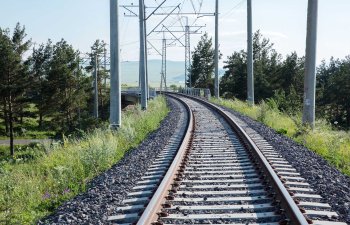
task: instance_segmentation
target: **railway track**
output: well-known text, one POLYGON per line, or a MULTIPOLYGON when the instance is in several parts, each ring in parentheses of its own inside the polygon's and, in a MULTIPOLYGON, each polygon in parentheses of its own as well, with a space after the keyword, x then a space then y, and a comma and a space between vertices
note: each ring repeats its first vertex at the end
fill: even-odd
POLYGON ((329 205, 323 201, 321 196, 317 195, 294 168, 287 163, 264 139, 236 118, 232 120, 232 115, 203 100, 171 95, 182 103, 183 114, 178 124, 178 128, 164 150, 123 202, 124 205, 117 209, 117 215, 112 216, 108 219, 114 224, 160 224, 263 224, 267 225, 288 224, 346 225, 337 221, 337 214, 331 211, 329 205))

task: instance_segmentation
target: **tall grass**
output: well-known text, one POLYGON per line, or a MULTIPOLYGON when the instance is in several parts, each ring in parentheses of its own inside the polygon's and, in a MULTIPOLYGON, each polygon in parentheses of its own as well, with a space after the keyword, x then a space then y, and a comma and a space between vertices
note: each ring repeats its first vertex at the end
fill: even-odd
POLYGON ((91 133, 85 134, 83 138, 77 139, 66 139, 62 144, 45 147, 45 154, 31 161, 25 162, 3 162, 0 166, 0 224, 32 224, 39 219, 47 215, 51 212, 64 201, 71 198, 80 192, 85 190, 87 182, 100 173, 111 167, 115 163, 122 158, 125 153, 130 149, 137 146, 147 135, 158 127, 162 119, 167 115, 168 111, 164 97, 158 97, 149 103, 149 107, 147 111, 142 111, 139 107, 126 111, 122 117, 122 126, 118 131, 114 131, 107 129, 98 129, 91 133))
POLYGON ((331 125, 322 119, 316 120, 316 128, 312 130, 306 127, 301 124, 301 115, 293 116, 280 112, 275 106, 263 102, 258 105, 250 106, 245 102, 238 100, 228 100, 211 98, 212 102, 234 110, 250 117, 255 120, 259 121, 272 128, 279 133, 287 136, 299 143, 312 150, 323 157, 342 172, 350 176, 350 134, 349 132, 334 130, 331 125))

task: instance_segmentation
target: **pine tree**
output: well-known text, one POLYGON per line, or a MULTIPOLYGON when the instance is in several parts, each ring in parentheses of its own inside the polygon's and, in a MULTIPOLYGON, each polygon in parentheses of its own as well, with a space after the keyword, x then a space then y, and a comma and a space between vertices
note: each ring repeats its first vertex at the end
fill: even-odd
POLYGON ((50 115, 54 118, 51 123, 57 122, 55 123, 60 127, 62 132, 72 131, 77 125, 78 110, 86 106, 88 96, 88 92, 86 89, 87 82, 81 72, 78 68, 79 62, 79 52, 74 50, 72 46, 62 39, 62 40, 54 45, 52 59, 49 64, 50 70, 48 73, 47 80, 49 84, 46 92, 51 93, 49 97, 49 106, 52 110, 50 115))
POLYGON ((32 103, 35 103, 38 109, 39 123, 39 127, 42 128, 43 124, 43 117, 50 112, 49 103, 51 93, 48 92, 49 84, 47 79, 48 73, 50 69, 49 65, 52 58, 52 43, 49 39, 46 45, 42 44, 36 49, 34 47, 32 55, 29 59, 31 70, 31 90, 30 95, 32 103))
POLYGON ((0 30, 0 81, 1 79, 0 92, 2 98, 4 110, 4 120, 7 124, 10 138, 10 152, 13 157, 14 155, 14 127, 15 117, 19 115, 23 112, 23 103, 25 102, 24 98, 28 85, 28 66, 23 59, 23 54, 27 51, 30 46, 31 42, 30 40, 25 41, 26 34, 25 32, 25 28, 18 23, 15 28, 12 37, 10 35, 8 30, 0 30))
MULTIPOLYGON (((303 70, 304 62, 303 58, 299 58, 294 52, 283 61, 282 56, 273 49, 273 45, 270 40, 265 38, 258 31, 254 34, 253 41, 254 76, 255 98, 258 101, 272 97, 273 97, 276 92, 278 94, 283 91, 283 96, 289 98, 290 93, 292 94, 291 98, 295 103, 296 99, 295 93, 300 96, 300 105, 303 88, 303 70)), ((242 100, 246 100, 247 93, 247 54, 243 49, 239 52, 236 52, 229 56, 225 62, 224 70, 226 69, 225 73, 221 80, 220 91, 225 96, 238 98, 242 100)))
POLYGON ((214 71, 214 50, 212 46, 212 38, 209 38, 206 32, 201 38, 195 49, 192 53, 192 64, 189 72, 191 76, 187 80, 187 84, 189 84, 191 78, 192 87, 201 88, 210 88, 213 92, 214 81, 213 77, 214 71))
POLYGON ((108 100, 109 96, 109 95, 107 87, 107 80, 109 77, 108 71, 107 70, 101 62, 103 61, 102 58, 104 58, 104 54, 106 53, 106 44, 102 39, 102 41, 98 39, 98 40, 95 41, 91 47, 91 52, 88 54, 90 59, 90 65, 86 67, 85 68, 87 72, 94 73, 95 68, 95 64, 97 63, 96 68, 97 66, 97 78, 98 92, 98 96, 99 114, 103 120, 108 118, 106 113, 104 112, 108 111, 107 104, 106 104, 108 100))
POLYGON ((333 123, 335 123, 339 126, 345 128, 350 128, 350 56, 348 56, 343 60, 331 58, 330 63, 327 65, 324 61, 318 69, 317 80, 317 98, 316 102, 319 107, 317 109, 317 114, 325 117, 333 123))
POLYGON ((274 92, 273 82, 272 77, 276 76, 278 71, 282 56, 276 52, 273 47, 273 43, 271 43, 269 39, 265 38, 261 35, 260 31, 257 31, 253 37, 253 48, 254 70, 254 76, 255 82, 254 80, 255 90, 255 98, 258 102, 264 99, 268 98, 272 96, 274 92))
POLYGON ((239 52, 235 52, 230 57, 229 55, 226 61, 224 61, 225 65, 224 64, 225 73, 221 80, 220 87, 220 93, 225 97, 234 97, 240 99, 246 99, 247 93, 247 63, 246 54, 243 50, 239 52))

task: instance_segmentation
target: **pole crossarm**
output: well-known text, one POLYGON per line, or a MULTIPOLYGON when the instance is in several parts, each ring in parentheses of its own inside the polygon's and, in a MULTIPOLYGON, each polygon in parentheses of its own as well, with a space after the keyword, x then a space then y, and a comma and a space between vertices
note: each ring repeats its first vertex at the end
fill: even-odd
POLYGON ((144 19, 147 20, 151 17, 150 16, 154 15, 154 13, 167 1, 165 0, 157 6, 154 10, 154 11, 151 12, 150 15, 149 15, 144 19))
POLYGON ((152 48, 161 56, 162 56, 162 52, 161 54, 160 52, 151 42, 147 40, 148 43, 151 47, 152 48))
MULTIPOLYGON (((172 31, 170 31, 167 27, 163 25, 163 29, 164 27, 167 31, 168 33, 169 32, 182 46, 185 47, 185 45, 179 40, 181 39, 179 39, 174 35, 172 31)), ((166 31, 162 31, 165 32, 167 32, 166 31)), ((184 32, 183 30, 182 32, 184 32)))
MULTIPOLYGON (((145 5, 145 9, 155 9, 147 16, 145 16, 145 20, 147 20, 153 15, 159 16, 160 15, 155 13, 158 9, 162 8, 173 8, 177 6, 168 6, 160 7, 168 0, 164 0, 160 5, 153 7, 146 7, 145 5)), ((138 17, 138 14, 134 12, 130 9, 128 8, 137 8, 140 6, 136 5, 121 5, 118 7, 121 7, 125 9, 131 13, 133 15, 126 15, 124 12, 124 16, 127 17, 138 17)), ((165 13, 162 15, 166 15, 165 13)))
MULTIPOLYGON (((180 39, 185 36, 185 32, 184 34, 183 34, 178 38, 180 39)), ((172 44, 177 41, 175 40, 174 40, 169 44, 172 44)))
MULTIPOLYGON (((185 33, 178 37, 174 36, 174 34, 171 34, 176 38, 174 39, 168 39, 166 40, 171 40, 173 41, 169 44, 172 44, 177 41, 179 40, 186 35, 186 30, 172 30, 172 31, 167 28, 167 27, 163 25, 163 26, 166 30, 167 31, 163 30, 152 31, 155 33, 169 32, 170 33, 185 33)), ((188 26, 189 28, 188 34, 200 34, 203 32, 199 32, 200 29, 207 26, 188 26), (197 28, 196 30, 192 31, 190 31, 190 27, 191 28, 193 27, 197 28)), ((151 39, 154 40, 163 40, 161 39, 151 39)), ((183 47, 185 47, 181 42, 179 43, 181 43, 183 47)))
MULTIPOLYGON (((196 28, 196 27, 200 28, 207 27, 204 25, 191 25, 190 27, 196 28)), ((170 27, 177 28, 182 28, 185 26, 172 26, 170 27)))
POLYGON ((194 6, 193 0, 190 0, 192 6, 195 13, 197 13, 195 5, 194 6))
MULTIPOLYGON (((190 34, 202 34, 202 32, 198 32, 201 28, 206 27, 206 25, 202 26, 204 25, 200 26, 188 26, 190 27, 194 27, 199 28, 194 31, 190 32, 190 34)), ((185 31, 181 31, 185 33, 183 34, 178 38, 180 39, 186 35, 186 32, 185 31)), ((176 42, 176 40, 172 40, 174 41, 169 44, 171 44, 175 42, 176 42)))
MULTIPOLYGON (((215 13, 199 13, 183 12, 174 13, 177 15, 191 15, 206 16, 215 16, 215 13)), ((153 15, 157 16, 166 15, 168 14, 166 13, 154 13, 153 15)))
POLYGON ((126 15, 124 12, 124 16, 129 17, 138 17, 138 15, 127 7, 131 7, 132 6, 122 5, 120 6, 123 8, 132 14, 133 15, 126 15))
MULTIPOLYGON (((167 30, 167 32, 172 33, 184 33, 185 31, 184 30, 180 31, 182 30, 168 30, 168 28, 166 28, 167 30)), ((191 34, 200 34, 200 32, 196 31, 190 31, 191 34)), ((164 31, 162 30, 156 30, 158 31, 154 31, 154 33, 160 33, 164 31)))
MULTIPOLYGON (((147 39, 150 41, 161 41, 165 38, 159 39, 161 38, 157 39, 147 39)), ((167 40, 174 41, 174 42, 178 40, 171 38, 167 38, 167 40)))
POLYGON ((176 9, 180 9, 180 5, 182 4, 178 4, 175 8, 171 10, 172 11, 168 13, 165 18, 163 18, 150 32, 146 35, 148 36, 155 30, 169 17, 176 9))

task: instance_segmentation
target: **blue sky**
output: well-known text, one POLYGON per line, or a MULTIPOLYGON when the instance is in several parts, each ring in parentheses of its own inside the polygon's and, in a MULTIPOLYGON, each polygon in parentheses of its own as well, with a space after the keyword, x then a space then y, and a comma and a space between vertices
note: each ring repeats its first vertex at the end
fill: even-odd
MULTIPOLYGON (((83 52, 88 52, 93 41, 97 39, 102 39, 109 43, 109 0, 4 0, 0 0, 0 27, 13 29, 17 21, 26 26, 27 35, 36 43, 46 42, 49 37, 55 42, 63 38, 83 52)), ((304 56, 305 46, 307 0, 253 0, 253 30, 260 29, 263 35, 271 39, 275 44, 276 50, 284 55, 294 51, 304 56)), ((317 53, 318 62, 331 57, 342 58, 350 54, 350 0, 319 0, 318 46, 317 53)), ((220 49, 224 56, 222 61, 235 50, 245 49, 246 45, 246 1, 236 0, 220 0, 220 35, 219 39, 220 49)), ((122 60, 138 60, 138 18, 122 16, 125 10, 120 9, 120 32, 122 60)), ((202 31, 206 31, 210 34, 214 35, 214 17, 202 17, 195 22, 199 25, 207 24, 202 31)), ((180 47, 168 48, 168 59, 177 60, 184 60, 184 49, 180 47)), ((183 2, 182 6, 184 11, 193 10, 189 0, 168 0, 165 5, 173 6, 183 2)), ((202 12, 214 12, 214 0, 203 0, 202 12)), ((160 49, 160 42, 161 34, 152 34, 150 38, 155 47, 160 49)), ((149 19, 148 30, 152 29, 160 19, 160 16, 149 19)), ((120 5, 133 3, 137 6, 138 0, 119 0, 120 5)), ((195 47, 200 35, 191 35, 191 45, 195 47)), ((155 6, 157 1, 161 3, 161 0, 145 0, 147 6, 155 6)), ((155 51, 151 49, 149 59, 160 59, 155 51)), ((179 17, 171 17, 166 23, 172 23, 179 17)), ((196 0, 197 5, 194 7, 198 10, 200 1, 196 0)), ((195 18, 192 16, 189 19, 192 24, 195 18)), ((153 10, 149 7, 148 11, 153 10)))

